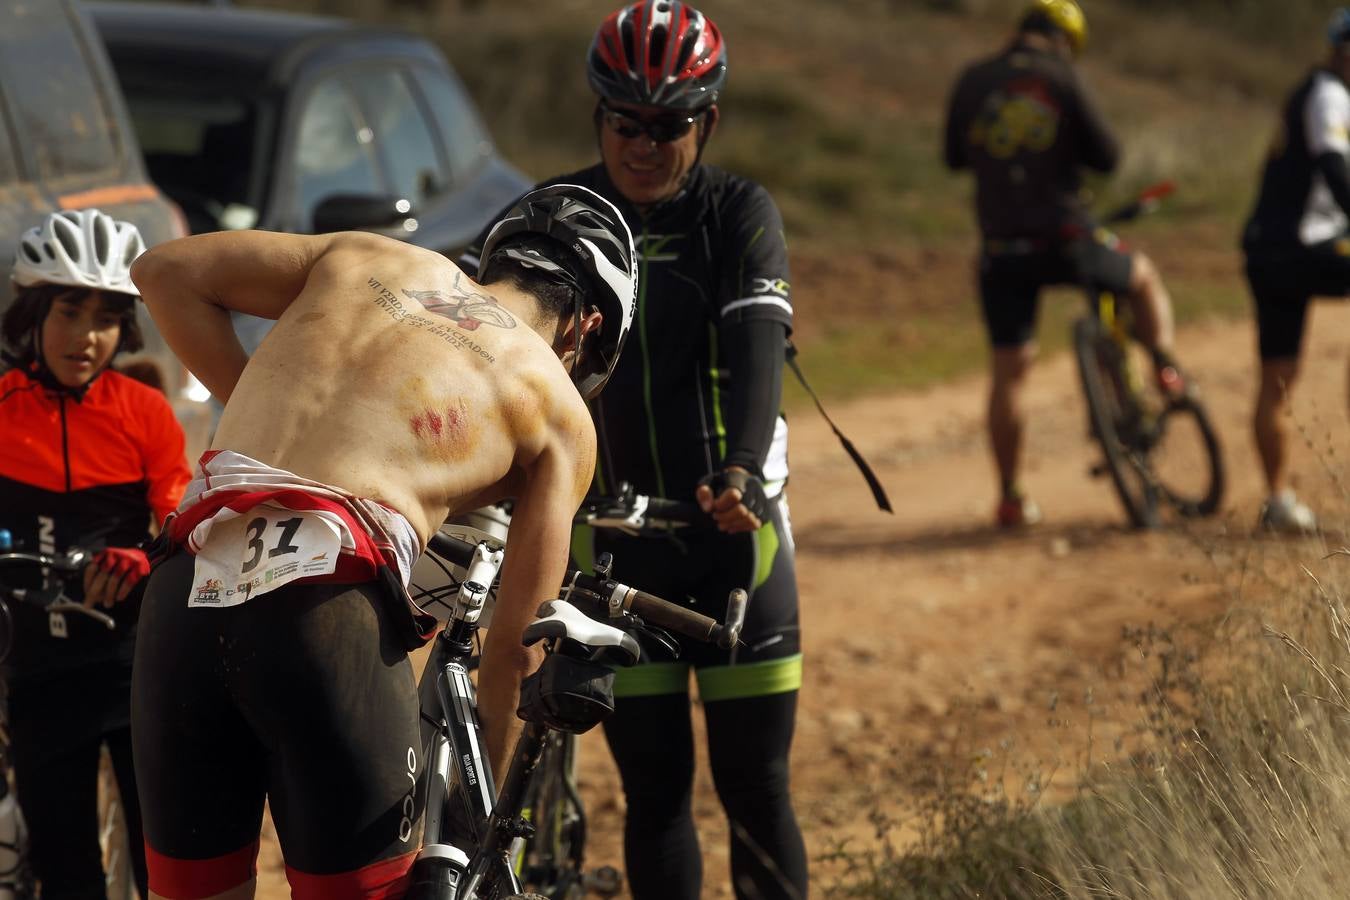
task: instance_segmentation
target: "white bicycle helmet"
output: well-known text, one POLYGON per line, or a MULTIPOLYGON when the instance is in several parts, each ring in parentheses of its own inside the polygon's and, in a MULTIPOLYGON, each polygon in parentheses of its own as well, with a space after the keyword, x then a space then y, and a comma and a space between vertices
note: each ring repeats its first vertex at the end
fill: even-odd
POLYGON ((130 277, 130 265, 146 248, 135 225, 114 219, 99 210, 91 208, 53 212, 40 224, 21 235, 11 278, 18 287, 52 284, 102 290, 139 296, 139 292, 130 277))
POLYGON ((581 395, 589 400, 600 392, 615 367, 633 320, 637 294, 637 255, 631 233, 617 207, 593 191, 577 185, 561 184, 530 191, 489 231, 481 253, 480 277, 490 279, 492 271, 507 260, 546 272, 583 292, 584 301, 598 307, 603 317, 596 352, 586 352, 573 375, 581 395), (552 239, 542 245, 529 239, 534 234, 552 239), (580 284, 572 271, 578 267, 584 276, 580 284))

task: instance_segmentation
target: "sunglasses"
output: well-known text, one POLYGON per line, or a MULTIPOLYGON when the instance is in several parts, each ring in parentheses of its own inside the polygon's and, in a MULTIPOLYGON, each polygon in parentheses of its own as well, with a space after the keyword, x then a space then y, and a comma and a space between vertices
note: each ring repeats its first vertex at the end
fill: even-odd
POLYGON ((628 113, 604 106, 601 111, 606 128, 625 138, 632 139, 645 134, 656 143, 668 143, 684 137, 707 110, 701 110, 691 115, 683 114, 665 115, 650 119, 643 119, 628 113))

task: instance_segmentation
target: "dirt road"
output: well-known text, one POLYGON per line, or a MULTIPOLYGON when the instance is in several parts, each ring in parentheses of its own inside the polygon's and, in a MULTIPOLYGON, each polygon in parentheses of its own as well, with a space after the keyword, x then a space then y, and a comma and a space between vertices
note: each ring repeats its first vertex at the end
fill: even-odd
MULTIPOLYGON (((1197 376, 1223 439, 1230 486, 1222 515, 1197 527, 1142 534, 1128 532, 1108 482, 1087 475, 1093 461, 1075 375, 1066 356, 1045 361, 1032 376, 1025 485, 1043 507, 1045 524, 1015 535, 992 530, 993 477, 983 435, 984 379, 973 378, 919 392, 862 400, 831 411, 875 466, 897 509, 893 517, 875 511, 864 484, 818 416, 805 410, 793 417, 791 503, 798 551, 807 662, 793 762, 794 797, 813 859, 847 836, 865 844, 872 837, 865 812, 907 790, 892 770, 912 770, 915 780, 936 765, 1008 738, 1042 765, 1067 774, 1083 757, 1090 717, 1097 753, 1127 724, 1115 674, 1129 653, 1121 631, 1128 626, 1200 620, 1231 602, 1231 562, 1246 553, 1263 491, 1247 424, 1254 387, 1254 342, 1250 323, 1197 325, 1181 334, 1179 356, 1197 376)), ((1311 440, 1295 440, 1293 467, 1300 491, 1313 499, 1339 490, 1330 477, 1347 445, 1345 394, 1350 309, 1324 304, 1314 310, 1304 376, 1295 399, 1296 418, 1311 440)), ((599 733, 584 737, 583 791, 592 815, 591 863, 622 865, 618 838, 622 800, 599 733)), ((704 767, 700 773, 696 808, 704 841, 706 897, 729 897, 725 827, 704 767)), ((278 850, 269 839, 260 857, 260 897, 287 897, 278 850)))

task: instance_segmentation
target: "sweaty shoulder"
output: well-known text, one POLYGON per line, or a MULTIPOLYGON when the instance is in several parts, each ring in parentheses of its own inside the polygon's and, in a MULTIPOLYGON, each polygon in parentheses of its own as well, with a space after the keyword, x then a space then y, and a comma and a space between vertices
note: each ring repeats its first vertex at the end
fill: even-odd
POLYGON ((516 439, 516 466, 528 468, 545 456, 562 460, 573 474, 578 489, 583 493, 593 474, 596 440, 594 426, 588 409, 567 372, 549 349, 547 354, 532 354, 500 396, 502 415, 516 439))

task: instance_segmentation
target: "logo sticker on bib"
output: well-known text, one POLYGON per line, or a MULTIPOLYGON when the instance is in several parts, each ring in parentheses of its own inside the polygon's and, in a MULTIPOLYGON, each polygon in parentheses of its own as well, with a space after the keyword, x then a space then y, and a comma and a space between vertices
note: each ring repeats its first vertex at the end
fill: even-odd
POLYGON ((205 544, 196 555, 193 590, 188 602, 189 607, 230 607, 266 593, 300 578, 330 574, 335 570, 341 547, 341 535, 338 527, 322 513, 297 511, 279 507, 260 505, 238 516, 213 523, 205 544))

